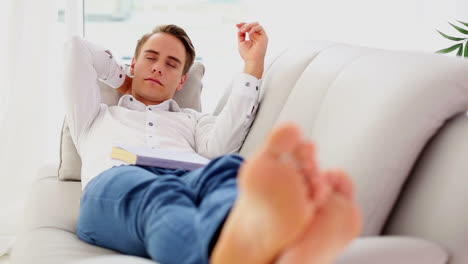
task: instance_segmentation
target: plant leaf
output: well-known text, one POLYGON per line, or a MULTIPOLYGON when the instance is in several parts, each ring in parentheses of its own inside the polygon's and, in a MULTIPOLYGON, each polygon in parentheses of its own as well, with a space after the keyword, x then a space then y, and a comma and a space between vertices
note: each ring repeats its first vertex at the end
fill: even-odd
POLYGON ((468 58, 468 43, 465 43, 464 57, 467 58, 468 58))
POLYGON ((455 25, 449 22, 449 24, 453 27, 458 31, 461 33, 466 34, 464 35, 468 35, 468 30, 466 30, 455 25))
POLYGON ((462 47, 464 45, 461 43, 457 44, 456 44, 448 48, 437 51, 435 52, 438 53, 448 53, 453 51, 457 49, 458 48, 462 47))
POLYGON ((468 23, 457 20, 457 21, 467 27, 468 27, 468 23))
POLYGON ((456 56, 460 56, 460 58, 463 54, 463 43, 459 48, 456 56))
POLYGON ((467 38, 462 38, 452 37, 447 35, 443 33, 438 30, 436 31, 438 32, 444 37, 450 40, 457 41, 461 41, 466 39, 467 38))

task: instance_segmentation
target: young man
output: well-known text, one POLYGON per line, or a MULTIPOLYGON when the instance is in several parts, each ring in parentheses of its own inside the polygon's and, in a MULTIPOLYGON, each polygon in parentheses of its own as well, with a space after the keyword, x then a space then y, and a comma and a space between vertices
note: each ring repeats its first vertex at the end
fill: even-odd
POLYGON ((116 64, 110 52, 78 38, 72 39, 67 48, 66 83, 67 116, 71 134, 82 160, 82 179, 83 191, 77 233, 79 238, 89 243, 133 255, 152 258, 162 264, 184 263, 328 263, 360 230, 360 219, 354 199, 352 185, 345 173, 338 171, 321 172, 316 162, 313 144, 303 139, 299 129, 291 123, 281 126, 272 132, 266 143, 251 160, 245 163, 240 156, 223 154, 236 152, 241 146, 255 114, 268 39, 263 27, 257 23, 239 23, 238 28, 239 51, 245 63, 244 72, 238 75, 233 83, 233 91, 224 109, 217 117, 187 109, 181 109, 172 98, 176 90, 181 90, 195 56, 193 46, 185 31, 174 25, 161 26, 139 40, 131 66, 132 79, 126 78, 123 68, 116 64), (155 167, 133 166, 109 158, 113 143, 125 144, 197 153, 213 160, 206 166, 192 171, 155 167), (97 84, 98 78, 125 94, 116 106, 102 105, 97 84))

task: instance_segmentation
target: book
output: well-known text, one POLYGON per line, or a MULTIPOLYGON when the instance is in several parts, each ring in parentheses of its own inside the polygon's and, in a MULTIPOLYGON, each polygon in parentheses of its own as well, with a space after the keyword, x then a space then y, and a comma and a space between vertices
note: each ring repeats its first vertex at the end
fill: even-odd
POLYGON ((119 144, 112 147, 111 158, 123 161, 133 165, 150 166, 173 169, 178 169, 193 170, 205 166, 210 160, 201 156, 196 153, 161 149, 152 149, 144 147, 140 147, 124 145, 119 144))

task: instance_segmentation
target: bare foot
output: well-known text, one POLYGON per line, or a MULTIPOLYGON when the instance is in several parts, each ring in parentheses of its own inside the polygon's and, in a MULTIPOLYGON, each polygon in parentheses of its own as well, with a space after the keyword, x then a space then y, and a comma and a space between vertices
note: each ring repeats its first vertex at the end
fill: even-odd
POLYGON ((218 264, 243 263, 266 264, 271 263, 286 246, 291 244, 303 234, 317 207, 316 201, 324 200, 325 192, 320 190, 320 179, 313 145, 303 141, 301 133, 297 126, 290 124, 281 126, 273 131, 263 148, 254 156, 242 166, 239 175, 239 181, 240 195, 227 219, 211 257, 211 263, 218 264))
POLYGON ((308 226, 307 230, 300 239, 287 249, 275 263, 278 264, 293 264, 302 263, 327 264, 331 263, 344 248, 360 233, 361 227, 361 219, 359 211, 354 198, 354 188, 352 183, 347 174, 341 171, 327 171, 325 176, 330 182, 332 186, 332 193, 328 196, 328 200, 318 209, 314 217, 308 226))

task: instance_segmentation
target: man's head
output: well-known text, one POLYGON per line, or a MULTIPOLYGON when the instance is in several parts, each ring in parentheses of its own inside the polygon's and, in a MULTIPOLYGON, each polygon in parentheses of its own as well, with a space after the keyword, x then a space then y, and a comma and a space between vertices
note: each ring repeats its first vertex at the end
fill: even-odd
POLYGON ((154 104, 158 104, 173 97, 176 91, 181 89, 186 80, 188 72, 194 61, 195 55, 195 51, 191 40, 183 29, 174 25, 163 25, 157 27, 150 33, 144 35, 138 40, 131 66, 131 74, 134 75, 132 83, 132 95, 140 101, 148 105, 154 104))

